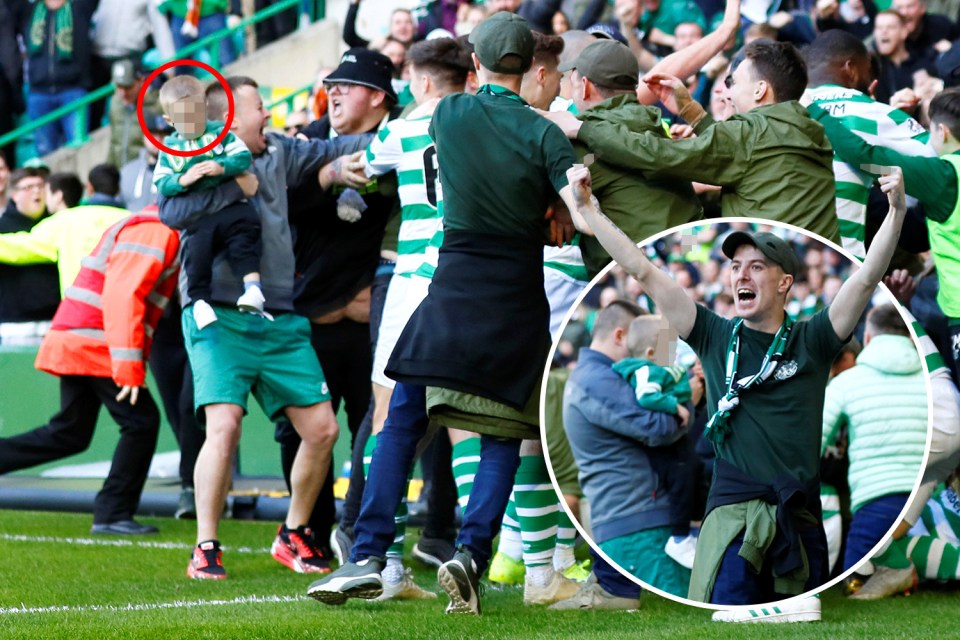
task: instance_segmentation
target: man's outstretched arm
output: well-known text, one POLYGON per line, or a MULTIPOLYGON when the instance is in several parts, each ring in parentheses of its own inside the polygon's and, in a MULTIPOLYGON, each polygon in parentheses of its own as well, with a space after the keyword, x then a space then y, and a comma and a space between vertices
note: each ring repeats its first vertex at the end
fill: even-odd
POLYGON ((898 167, 888 167, 879 180, 882 191, 887 194, 890 206, 887 216, 876 234, 860 269, 844 282, 835 299, 829 308, 829 318, 836 334, 839 338, 844 339, 851 335, 877 285, 883 277, 889 265, 897 243, 906 213, 905 193, 902 173, 898 167))
POLYGON ((659 310, 683 339, 688 337, 693 328, 697 313, 695 304, 675 281, 651 263, 640 248, 621 230, 600 211, 591 200, 590 171, 582 165, 576 165, 567 172, 570 187, 576 207, 574 221, 577 226, 587 225, 604 248, 618 264, 641 283, 644 290, 653 300, 659 310))

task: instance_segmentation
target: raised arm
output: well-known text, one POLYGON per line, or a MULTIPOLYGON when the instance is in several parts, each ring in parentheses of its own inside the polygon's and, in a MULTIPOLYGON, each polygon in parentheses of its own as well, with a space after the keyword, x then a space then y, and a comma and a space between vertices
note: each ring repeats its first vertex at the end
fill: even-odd
POLYGON ((693 328, 697 313, 695 304, 672 278, 651 263, 640 248, 596 207, 591 199, 589 170, 582 165, 576 165, 568 171, 568 180, 575 206, 571 210, 575 223, 587 225, 604 248, 617 263, 640 282, 644 290, 653 300, 657 307, 682 338, 686 338, 693 328))
POLYGON ((869 169, 890 166, 899 167, 902 171, 905 192, 923 202, 925 215, 940 223, 951 215, 958 196, 957 179, 956 173, 950 164, 939 158, 905 155, 883 146, 871 144, 845 127, 841 120, 817 105, 811 105, 807 108, 812 117, 822 124, 837 156, 852 166, 876 176, 878 172, 869 169))
MULTIPOLYGON (((695 43, 662 59, 651 69, 650 73, 675 76, 681 78, 687 78, 695 74, 712 58, 723 50, 727 42, 733 37, 740 25, 740 0, 727 0, 723 20, 716 30, 705 36, 695 43)), ((651 105, 657 102, 657 96, 642 81, 637 90, 638 100, 643 104, 651 105)))
POLYGON ((844 282, 829 309, 828 315, 836 335, 844 340, 851 335, 876 288, 886 272, 894 252, 906 212, 906 206, 902 172, 896 167, 887 167, 887 172, 880 179, 881 190, 887 195, 890 205, 889 212, 874 238, 860 269, 844 282))

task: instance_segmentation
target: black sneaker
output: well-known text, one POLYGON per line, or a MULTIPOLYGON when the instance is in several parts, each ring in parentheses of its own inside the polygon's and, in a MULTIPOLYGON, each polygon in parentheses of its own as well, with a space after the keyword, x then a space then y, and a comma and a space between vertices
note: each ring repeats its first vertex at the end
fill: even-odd
POLYGON ((308 588, 307 595, 321 602, 331 605, 341 605, 349 598, 374 599, 380 596, 383 592, 381 573, 386 564, 384 558, 370 557, 356 563, 348 562, 327 576, 312 583, 308 588))
POLYGON ((438 538, 429 538, 421 536, 413 548, 412 553, 415 558, 425 564, 437 568, 454 557, 456 549, 453 543, 447 540, 438 538))
POLYGON ((456 613, 480 615, 480 599, 481 589, 476 564, 470 552, 464 547, 460 545, 451 560, 443 564, 438 571, 438 581, 441 587, 449 596, 450 600, 445 613, 456 613))
POLYGON ((178 507, 173 516, 177 519, 187 519, 196 520, 196 514, 195 493, 193 487, 184 487, 181 491, 178 502, 178 507))
POLYGON ((158 528, 154 526, 142 524, 132 519, 107 523, 94 523, 91 528, 91 533, 97 535, 141 535, 154 534, 158 532, 158 528))

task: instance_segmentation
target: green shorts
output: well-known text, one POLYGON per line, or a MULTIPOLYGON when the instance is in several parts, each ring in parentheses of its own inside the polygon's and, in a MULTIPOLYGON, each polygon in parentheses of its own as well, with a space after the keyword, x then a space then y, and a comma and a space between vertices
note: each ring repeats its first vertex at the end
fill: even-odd
POLYGON ((193 372, 195 390, 194 404, 202 424, 204 416, 201 408, 209 404, 229 403, 241 406, 246 414, 248 396, 251 391, 266 415, 273 421, 280 417, 287 406, 303 407, 330 400, 331 396, 321 368, 311 344, 310 322, 305 318, 291 313, 277 315, 274 321, 224 306, 216 306, 217 321, 198 331, 193 317, 192 306, 188 306, 181 315, 186 348, 193 372))
POLYGON ((674 561, 666 554, 664 548, 670 536, 670 527, 659 527, 621 536, 599 543, 600 548, 613 560, 628 572, 648 584, 675 596, 686 597, 690 580, 691 572, 674 561))

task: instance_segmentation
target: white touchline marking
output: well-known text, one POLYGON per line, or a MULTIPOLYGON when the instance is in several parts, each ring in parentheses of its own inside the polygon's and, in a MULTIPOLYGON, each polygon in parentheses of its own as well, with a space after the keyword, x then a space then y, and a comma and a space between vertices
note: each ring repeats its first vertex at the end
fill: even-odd
MULTIPOLYGON (((162 542, 103 538, 105 539, 38 536, 30 536, 15 534, 0 534, 0 540, 13 542, 69 544, 89 546, 104 546, 138 548, 178 550, 193 550, 193 545, 175 542, 162 542)), ((270 553, 270 548, 260 548, 223 546, 223 549, 232 553, 253 554, 270 553)))
POLYGON ((56 606, 44 607, 0 608, 0 615, 57 613, 62 612, 130 612, 169 609, 256 603, 288 603, 309 600, 308 596, 288 596, 280 595, 254 596, 241 596, 228 600, 212 600, 178 601, 162 603, 153 603, 117 605, 56 606))

